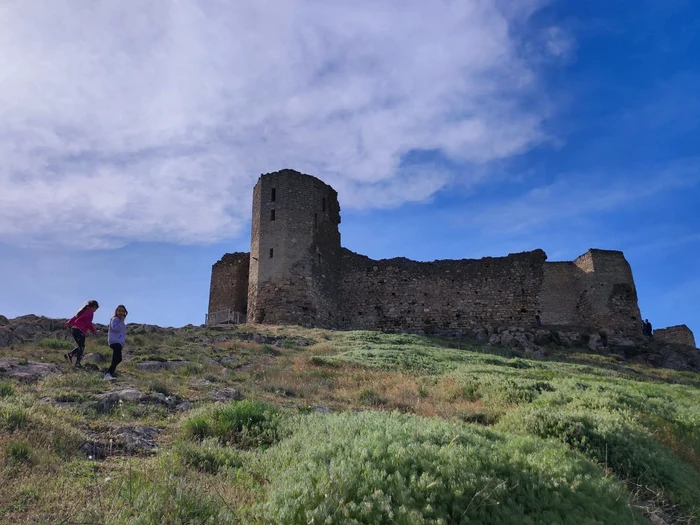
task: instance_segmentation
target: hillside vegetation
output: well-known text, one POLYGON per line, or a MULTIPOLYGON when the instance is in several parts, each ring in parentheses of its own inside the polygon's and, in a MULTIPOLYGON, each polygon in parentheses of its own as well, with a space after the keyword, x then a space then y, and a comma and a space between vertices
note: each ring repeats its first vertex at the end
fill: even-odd
POLYGON ((102 380, 110 354, 105 335, 88 339, 86 369, 75 370, 62 358, 71 343, 56 337, 0 349, 6 372, 36 362, 49 365, 37 380, 0 379, 0 523, 191 524, 268 523, 295 524, 627 524, 700 523, 700 375, 628 364, 619 356, 550 346, 547 358, 527 358, 514 351, 471 341, 423 336, 260 326, 166 329, 132 325, 117 382, 102 380))

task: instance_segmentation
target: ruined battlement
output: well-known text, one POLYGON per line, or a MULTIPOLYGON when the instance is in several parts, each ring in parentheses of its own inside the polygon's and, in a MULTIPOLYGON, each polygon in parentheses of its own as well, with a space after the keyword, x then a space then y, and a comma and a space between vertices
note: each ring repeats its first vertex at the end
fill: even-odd
POLYGON ((669 327, 654 330, 653 335, 655 339, 661 342, 680 344, 696 348, 696 344, 693 333, 686 325, 677 325, 669 327))
POLYGON ((544 325, 576 325, 636 336, 641 334, 641 320, 631 268, 621 251, 591 249, 573 261, 549 263, 542 249, 499 257, 421 262, 400 258, 375 260, 340 247, 340 207, 335 189, 316 178, 289 169, 277 172, 261 175, 253 191, 251 241, 251 253, 227 254, 213 266, 209 310, 228 308, 247 313, 249 323, 294 324, 344 329, 413 330, 469 329, 489 325, 533 326, 537 314, 544 325))

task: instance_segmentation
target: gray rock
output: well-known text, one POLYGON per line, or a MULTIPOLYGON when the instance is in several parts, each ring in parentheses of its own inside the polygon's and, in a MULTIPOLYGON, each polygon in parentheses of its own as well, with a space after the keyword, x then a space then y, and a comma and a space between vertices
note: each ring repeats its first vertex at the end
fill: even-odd
POLYGON ((534 340, 535 344, 540 345, 538 346, 546 345, 554 341, 553 333, 549 330, 543 329, 536 329, 534 336, 534 340))
POLYGON ((9 322, 8 318, 3 315, 0 315, 0 326, 4 326, 9 324, 9 322))
POLYGON ((501 338, 500 334, 496 334, 494 333, 489 337, 488 344, 493 346, 496 345, 500 345, 501 343, 501 338))
POLYGON ((665 368, 669 368, 678 371, 689 370, 693 368, 689 366, 687 359, 672 350, 667 350, 662 353, 662 366, 665 368))
POLYGON ((21 360, 16 358, 0 358, 0 378, 8 378, 27 383, 36 381, 49 374, 61 374, 60 369, 55 364, 43 363, 38 362, 21 360))
POLYGON ((120 400, 127 402, 137 402, 141 400, 147 395, 132 387, 127 387, 122 389, 121 389, 110 392, 110 395, 115 395, 120 400))
POLYGON ((91 459, 96 460, 103 459, 106 457, 105 448, 102 444, 94 441, 90 441, 84 443, 79 449, 80 453, 81 452, 91 459))
POLYGON ((143 401, 151 403, 157 403, 172 407, 176 405, 180 400, 175 396, 167 396, 163 393, 155 392, 157 393, 152 393, 147 396, 143 398, 143 401))
POLYGON ((190 410, 194 407, 194 404, 188 401, 185 401, 180 403, 175 407, 175 411, 182 412, 190 410))
POLYGON ((135 365, 137 369, 144 371, 155 372, 166 370, 170 371, 179 369, 187 367, 192 362, 186 361, 143 361, 135 365))
POLYGON ((583 345, 583 341, 580 333, 571 331, 556 331, 556 337, 560 345, 564 347, 569 348, 575 347, 583 345))
POLYGON ((587 345, 589 349, 595 352, 601 352, 605 347, 602 338, 598 333, 592 333, 589 337, 588 345, 587 345))
POLYGON ((106 362, 106 359, 104 355, 100 353, 95 352, 87 354, 83 357, 82 363, 87 363, 98 364, 106 362))
POLYGON ((0 327, 0 348, 9 346, 13 344, 13 337, 12 333, 8 328, 0 327))
POLYGON ((214 391, 209 394, 210 399, 217 401, 235 401, 242 400, 244 397, 240 391, 233 389, 227 388, 214 391))
POLYGON ((608 339, 609 345, 619 347, 633 347, 638 345, 634 340, 620 336, 613 336, 608 339))
POLYGON ((145 425, 124 425, 114 429, 109 433, 109 437, 112 438, 117 446, 124 449, 128 452, 148 452, 157 450, 155 438, 160 432, 157 428, 145 425))

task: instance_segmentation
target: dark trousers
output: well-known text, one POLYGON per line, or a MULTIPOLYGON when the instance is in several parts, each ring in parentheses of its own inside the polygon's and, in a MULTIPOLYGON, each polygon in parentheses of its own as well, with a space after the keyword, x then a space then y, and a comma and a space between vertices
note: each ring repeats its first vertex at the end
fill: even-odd
POLYGON ((122 361, 122 345, 118 343, 114 343, 114 344, 109 345, 113 352, 111 365, 108 371, 109 374, 113 376, 115 375, 117 365, 122 361))
POLYGON ((69 355, 72 357, 76 357, 76 363, 80 363, 84 352, 85 346, 85 335, 82 331, 77 328, 72 328, 71 332, 76 343, 77 347, 71 351, 69 355))

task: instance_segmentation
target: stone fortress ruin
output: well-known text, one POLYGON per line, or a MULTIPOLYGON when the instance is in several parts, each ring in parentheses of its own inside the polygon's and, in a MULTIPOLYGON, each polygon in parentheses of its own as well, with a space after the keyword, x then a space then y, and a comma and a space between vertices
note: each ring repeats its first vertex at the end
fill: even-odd
MULTIPOLYGON (((464 332, 487 326, 533 327, 538 314, 543 325, 584 327, 627 336, 641 336, 641 318, 632 271, 621 251, 591 249, 571 262, 550 262, 542 249, 500 257, 422 262, 401 258, 374 260, 341 247, 339 227, 341 220, 337 191, 317 178, 287 169, 261 175, 253 190, 251 251, 226 254, 212 268, 209 308, 210 317, 221 311, 235 312, 238 317, 252 323, 289 324, 327 328, 446 332, 464 332)), ((674 341, 695 345, 692 333, 686 326, 667 328, 674 341)))

